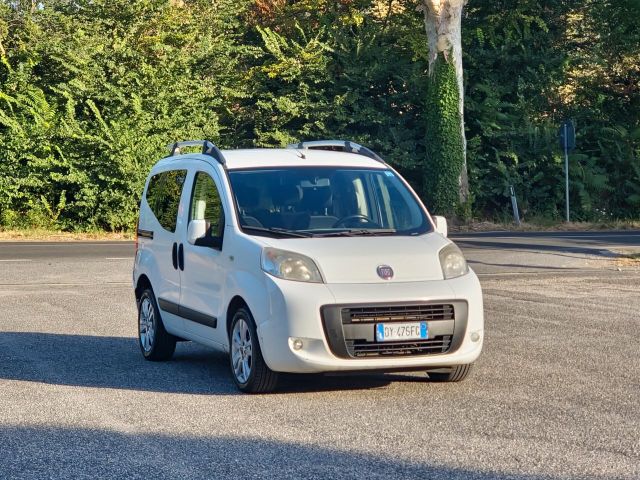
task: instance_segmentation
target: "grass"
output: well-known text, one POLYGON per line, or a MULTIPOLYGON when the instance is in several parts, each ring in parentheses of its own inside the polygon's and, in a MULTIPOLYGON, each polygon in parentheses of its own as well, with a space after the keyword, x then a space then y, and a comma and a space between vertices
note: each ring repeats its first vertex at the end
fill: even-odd
MULTIPOLYGON (((473 221, 465 223, 456 222, 452 219, 449 223, 449 231, 457 233, 474 232, 506 231, 522 232, 545 231, 588 231, 611 230, 625 230, 640 229, 640 221, 582 222, 559 222, 546 219, 534 219, 528 222, 524 222, 518 227, 512 222, 473 221)), ((134 232, 105 232, 101 231, 77 232, 70 232, 42 229, 0 229, 0 241, 125 241, 134 240, 134 232)), ((640 259, 635 258, 631 259, 640 262, 640 259)))
POLYGON ((629 267, 640 268, 640 252, 619 252, 619 255, 615 262, 619 268, 624 267, 629 267))
POLYGON ((517 226, 512 222, 473 221, 466 223, 459 223, 451 222, 449 228, 451 232, 478 232, 501 231, 527 232, 538 231, 557 231, 561 232, 582 231, 621 230, 632 230, 636 229, 640 230, 640 220, 636 221, 583 222, 561 222, 544 219, 534 219, 527 222, 522 222, 520 226, 517 226))
POLYGON ((103 232, 99 231, 83 232, 66 232, 42 229, 30 229, 8 230, 0 229, 0 241, 81 241, 126 241, 134 239, 134 234, 130 232, 103 232))

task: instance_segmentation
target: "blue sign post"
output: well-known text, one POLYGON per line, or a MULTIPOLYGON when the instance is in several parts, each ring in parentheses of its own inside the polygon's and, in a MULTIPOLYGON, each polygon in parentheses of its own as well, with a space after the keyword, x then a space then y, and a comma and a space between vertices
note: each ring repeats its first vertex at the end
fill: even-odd
POLYGON ((565 191, 566 213, 566 222, 570 221, 569 185, 569 150, 575 149, 576 145, 575 130, 575 126, 572 120, 565 120, 559 131, 561 146, 564 150, 565 158, 565 191))

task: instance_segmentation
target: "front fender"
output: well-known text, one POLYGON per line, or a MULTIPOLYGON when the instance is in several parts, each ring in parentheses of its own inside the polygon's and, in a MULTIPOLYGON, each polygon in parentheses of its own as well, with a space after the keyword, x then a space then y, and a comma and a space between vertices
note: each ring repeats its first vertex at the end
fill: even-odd
POLYGON ((236 297, 240 297, 246 303, 252 314, 257 326, 260 337, 260 326, 270 317, 270 302, 268 290, 266 284, 265 274, 261 271, 258 275, 245 271, 237 271, 229 274, 227 278, 226 293, 227 291, 227 300, 225 309, 223 313, 224 325, 227 339, 228 337, 228 329, 227 320, 231 304, 236 297))

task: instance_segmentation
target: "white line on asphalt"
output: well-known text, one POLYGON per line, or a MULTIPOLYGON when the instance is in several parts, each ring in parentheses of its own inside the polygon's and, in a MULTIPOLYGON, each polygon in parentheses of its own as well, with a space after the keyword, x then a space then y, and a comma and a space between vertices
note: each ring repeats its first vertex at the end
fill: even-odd
MULTIPOLYGON (((562 268, 551 271, 547 270, 527 270, 519 272, 513 272, 475 273, 479 277, 488 277, 511 276, 517 276, 521 275, 532 276, 569 275, 574 274, 604 272, 613 272, 620 273, 619 271, 607 268, 596 269, 598 268, 590 269, 583 269, 562 268)), ((625 272, 629 272, 632 270, 625 270, 625 272)))
POLYGON ((123 247, 129 247, 133 246, 133 242, 124 241, 121 243, 112 243, 70 242, 40 243, 20 243, 22 242, 11 243, 10 247, 37 247, 41 248, 58 247, 87 247, 100 246, 123 247))
POLYGON ((540 240, 563 239, 599 239, 622 238, 640 238, 640 234, 614 235, 616 234, 608 235, 561 235, 551 234, 553 235, 537 236, 474 236, 470 237, 466 236, 452 236, 452 240, 471 240, 480 241, 484 240, 489 241, 512 240, 540 240))
POLYGON ((580 238, 584 239, 597 238, 635 238, 640 237, 640 234, 601 234, 599 235, 551 235, 547 238, 580 238))
POLYGON ((104 283, 0 283, 0 287, 27 287, 36 286, 40 287, 44 286, 46 287, 61 286, 68 287, 66 286, 75 287, 102 286, 131 286, 131 282, 106 282, 104 283))
POLYGON ((31 262, 33 260, 27 259, 0 259, 0 262, 9 263, 27 262, 31 262))

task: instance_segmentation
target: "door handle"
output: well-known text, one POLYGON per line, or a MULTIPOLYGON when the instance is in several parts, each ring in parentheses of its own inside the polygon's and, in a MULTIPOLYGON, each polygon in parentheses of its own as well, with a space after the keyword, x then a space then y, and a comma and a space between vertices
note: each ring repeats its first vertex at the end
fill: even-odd
POLYGON ((178 248, 177 243, 174 242, 173 246, 172 247, 172 262, 174 269, 178 269, 178 248))
POLYGON ((184 271, 184 248, 182 243, 181 243, 178 248, 178 264, 181 271, 184 271))

